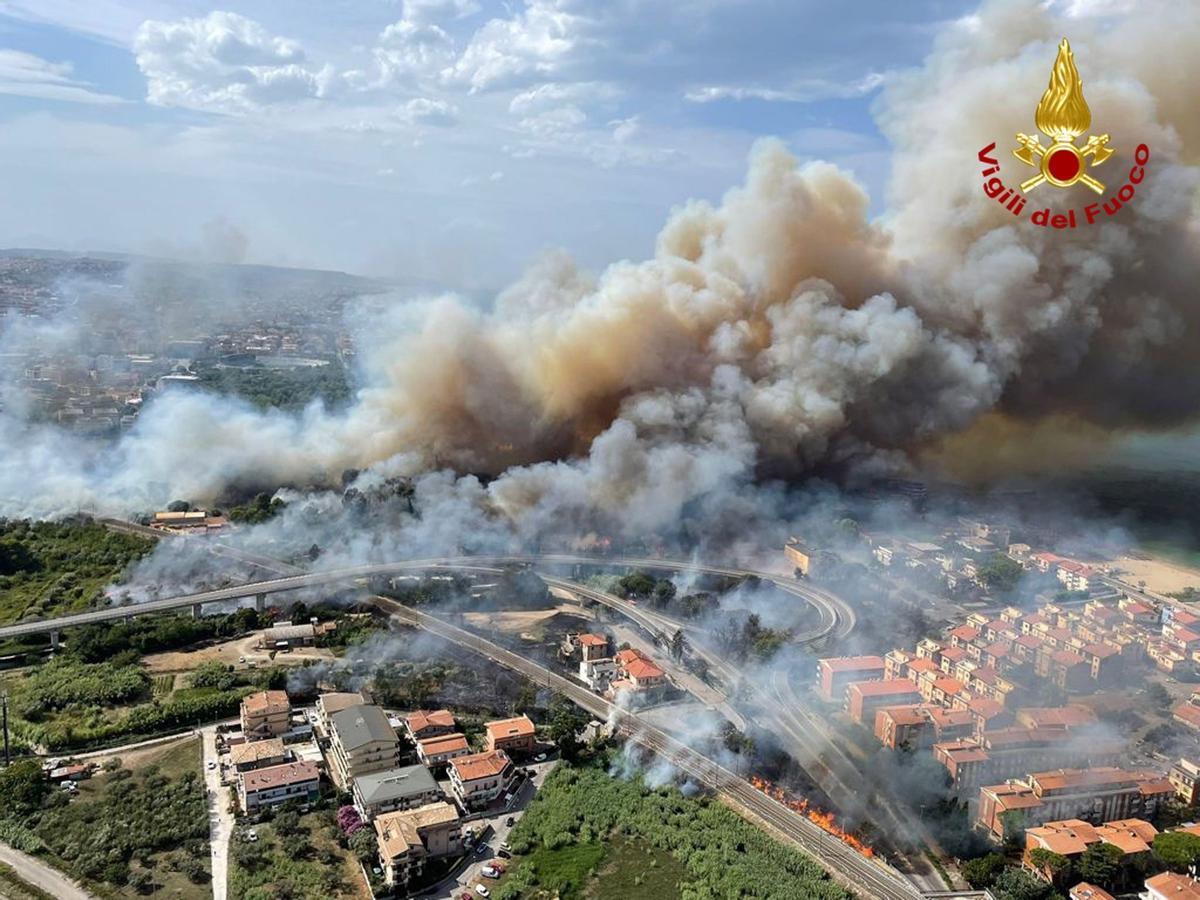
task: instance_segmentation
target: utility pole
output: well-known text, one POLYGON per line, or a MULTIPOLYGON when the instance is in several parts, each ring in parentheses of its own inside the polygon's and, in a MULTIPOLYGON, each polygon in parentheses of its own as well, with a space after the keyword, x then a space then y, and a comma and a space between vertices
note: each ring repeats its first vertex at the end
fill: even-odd
POLYGON ((9 733, 8 728, 8 695, 6 690, 0 696, 0 710, 2 710, 2 721, 4 749, 5 766, 8 767, 11 761, 10 756, 9 733))

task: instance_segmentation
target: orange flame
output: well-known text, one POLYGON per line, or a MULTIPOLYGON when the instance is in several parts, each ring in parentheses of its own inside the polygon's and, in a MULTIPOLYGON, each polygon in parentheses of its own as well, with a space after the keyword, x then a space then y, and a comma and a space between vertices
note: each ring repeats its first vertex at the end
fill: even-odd
POLYGON ((1068 41, 1064 38, 1060 44, 1048 86, 1038 105, 1035 116, 1037 128, 1057 142, 1072 142, 1090 127, 1091 121, 1090 109, 1083 96, 1082 84, 1068 41))
POLYGON ((753 776, 749 779, 754 787, 789 809, 802 815, 867 858, 874 858, 875 850, 860 839, 837 824, 832 813, 812 807, 807 799, 790 797, 784 790, 757 776, 753 776))

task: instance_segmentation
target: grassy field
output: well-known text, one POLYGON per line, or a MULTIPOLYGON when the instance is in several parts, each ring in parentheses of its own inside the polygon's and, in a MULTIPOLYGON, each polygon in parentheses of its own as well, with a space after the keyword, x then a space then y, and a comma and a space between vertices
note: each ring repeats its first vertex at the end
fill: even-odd
POLYGON ((119 581, 130 565, 150 551, 156 542, 138 536, 114 533, 96 524, 13 521, 1 521, 0 526, 0 624, 8 624, 26 617, 45 617, 83 610, 103 600, 105 588, 119 581))
POLYGON ((651 897, 660 900, 682 897, 751 897, 787 900, 848 900, 848 894, 810 857, 778 842, 711 798, 685 796, 675 787, 650 788, 640 781, 611 777, 604 766, 575 767, 563 763, 550 775, 509 838, 515 854, 506 874, 494 887, 495 900, 609 900, 627 897, 651 897))
POLYGON ((299 817, 299 826, 295 832, 280 834, 275 824, 269 822, 254 826, 259 839, 253 844, 247 844, 235 836, 230 853, 228 895, 232 900, 273 900, 285 896, 297 900, 326 900, 333 897, 367 900, 370 896, 358 865, 351 854, 339 846, 335 837, 337 827, 331 810, 316 810, 299 817))
POLYGON ((0 863, 0 897, 4 900, 55 900, 51 895, 20 878, 13 869, 0 863))
POLYGON ((602 863, 586 887, 584 893, 585 900, 623 900, 637 896, 651 897, 655 900, 678 900, 681 896, 681 885, 687 881, 686 868, 668 852, 631 841, 621 839, 610 841, 602 863))
POLYGON ((64 794, 54 794, 52 807, 39 813, 31 828, 47 846, 40 854, 47 862, 83 882, 94 896, 108 900, 130 900, 147 895, 182 900, 201 900, 211 896, 207 815, 201 771, 200 740, 192 740, 162 748, 139 751, 117 771, 103 771, 79 784, 79 794, 68 802, 64 794))

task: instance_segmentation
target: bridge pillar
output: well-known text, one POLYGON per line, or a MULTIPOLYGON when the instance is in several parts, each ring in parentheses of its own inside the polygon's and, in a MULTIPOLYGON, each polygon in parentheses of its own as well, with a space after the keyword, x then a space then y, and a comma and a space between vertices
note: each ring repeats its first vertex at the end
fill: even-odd
POLYGON ((50 632, 51 649, 58 649, 60 644, 60 632, 56 629, 50 632))
POLYGON ((198 603, 193 603, 191 609, 193 618, 200 618, 202 615, 202 604, 198 603))
POLYGON ((259 593, 255 595, 255 607, 257 612, 261 613, 265 610, 266 604, 266 593, 259 593))

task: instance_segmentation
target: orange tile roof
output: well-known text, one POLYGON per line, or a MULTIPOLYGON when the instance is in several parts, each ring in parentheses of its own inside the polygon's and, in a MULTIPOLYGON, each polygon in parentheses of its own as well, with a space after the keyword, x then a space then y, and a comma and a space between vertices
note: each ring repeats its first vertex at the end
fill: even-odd
POLYGON ((281 690, 267 690, 248 695, 243 699, 242 704, 248 714, 259 714, 290 709, 290 703, 287 693, 281 690))
POLYGON ((963 660, 966 656, 966 651, 960 647, 947 647, 940 652, 941 656, 955 662, 963 660))
POLYGON ((960 625, 949 632, 950 637, 956 637, 963 641, 970 642, 974 641, 980 634, 980 630, 969 625, 960 625))
POLYGON ((642 659, 638 659, 630 662, 625 665, 625 670, 630 677, 642 680, 665 677, 665 673, 662 669, 650 660, 642 659))
POLYGON ((488 735, 494 740, 502 740, 506 738, 531 736, 535 734, 535 725, 526 714, 517 717, 489 722, 485 724, 488 735))
POLYGON ((1035 708, 1023 708, 1017 711, 1017 718, 1034 728, 1055 727, 1071 727, 1090 723, 1096 721, 1096 714, 1091 710, 1083 706, 1075 705, 1074 706, 1035 708))
POLYGON ((926 714, 922 706, 916 705, 889 707, 877 711, 877 716, 884 716, 891 719, 897 725, 912 726, 922 724, 927 721, 926 714))
POLYGON ((578 642, 584 646, 607 646, 608 640, 606 636, 592 633, 586 633, 578 635, 578 642))
POLYGON ((1174 873, 1166 872, 1146 880, 1145 886, 1172 900, 1200 900, 1200 882, 1190 877, 1174 873))
POLYGON ((616 661, 621 665, 625 665, 636 659, 643 659, 648 658, 641 651, 631 648, 618 651, 615 656, 616 661))
POLYGON ((249 793, 319 779, 319 770, 315 762, 302 761, 263 768, 244 773, 241 777, 245 791, 249 793))
POLYGON ((1111 894, 1103 889, 1090 884, 1086 882, 1080 882, 1070 889, 1069 896, 1070 900, 1116 900, 1111 894))
POLYGON ((509 758, 503 750, 492 751, 468 755, 451 760, 450 764, 457 773, 461 781, 466 782, 500 775, 510 764, 509 758))
POLYGON ((833 671, 858 670, 872 668, 884 668, 884 658, 877 656, 855 656, 853 657, 842 657, 826 658, 819 660, 820 664, 833 671))
POLYGON ((409 714, 406 718, 407 725, 414 733, 422 731, 429 727, 447 727, 452 728, 456 726, 456 719, 450 711, 442 709, 434 711, 417 711, 409 714))
POLYGON ((901 678, 862 682, 853 682, 848 687, 848 691, 856 692, 861 696, 883 696, 894 694, 912 693, 916 691, 916 684, 907 678, 901 678))
POLYGON ((1027 845, 1030 838, 1041 847, 1066 856, 1076 855, 1084 852, 1088 845, 1096 843, 1101 840, 1097 833, 1097 829, 1087 822, 1075 819, 1047 823, 1039 827, 1026 829, 1027 845))
POLYGON ((464 735, 460 733, 456 733, 420 740, 417 743, 426 756, 436 755, 468 749, 469 745, 464 735))
POLYGON ((1095 829, 1101 839, 1118 847, 1125 853, 1140 853, 1150 851, 1150 846, 1158 832, 1156 828, 1148 822, 1140 819, 1129 819, 1109 822, 1095 829))
POLYGON ((1193 728, 1200 729, 1200 708, 1191 704, 1185 703, 1174 708, 1173 714, 1176 718, 1180 719, 1193 728))

